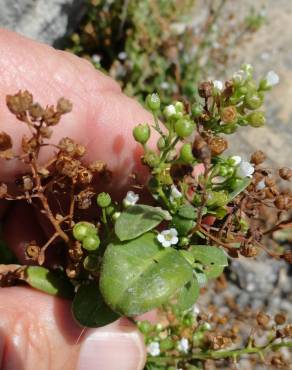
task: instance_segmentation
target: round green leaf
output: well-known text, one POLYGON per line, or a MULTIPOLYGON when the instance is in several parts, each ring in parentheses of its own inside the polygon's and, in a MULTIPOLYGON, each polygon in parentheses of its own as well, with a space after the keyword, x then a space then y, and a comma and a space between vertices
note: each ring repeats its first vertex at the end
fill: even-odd
POLYGON ((192 278, 192 268, 182 255, 176 250, 172 248, 163 248, 157 241, 155 233, 147 233, 133 240, 123 243, 118 241, 111 244, 107 247, 103 259, 100 280, 100 289, 106 303, 115 311, 127 316, 134 316, 148 311, 163 304, 192 278))
POLYGON ((81 285, 78 290, 73 301, 72 306, 72 312, 75 319, 81 326, 88 327, 99 327, 107 325, 115 321, 119 318, 119 315, 111 310, 105 303, 96 282, 90 282, 90 283, 81 285))
POLYGON ((224 267, 228 265, 228 260, 223 250, 218 247, 205 245, 193 245, 189 251, 193 254, 194 262, 198 262, 202 265, 205 275, 209 278, 215 278, 221 275, 224 269, 224 267))
POLYGON ((200 290, 198 282, 195 276, 187 283, 186 283, 179 293, 178 296, 176 307, 181 310, 184 311, 190 309, 194 304, 199 296, 200 290))
POLYGON ((165 219, 167 219, 167 213, 158 207, 154 207, 145 205, 135 205, 129 207, 120 215, 115 224, 115 232, 118 237, 121 241, 130 240, 135 238, 153 229, 165 219))
POLYGON ((49 270, 43 267, 39 266, 28 266, 24 271, 24 280, 32 287, 47 293, 51 295, 59 296, 65 298, 72 298, 74 294, 74 289, 71 283, 67 280, 65 276, 49 270))

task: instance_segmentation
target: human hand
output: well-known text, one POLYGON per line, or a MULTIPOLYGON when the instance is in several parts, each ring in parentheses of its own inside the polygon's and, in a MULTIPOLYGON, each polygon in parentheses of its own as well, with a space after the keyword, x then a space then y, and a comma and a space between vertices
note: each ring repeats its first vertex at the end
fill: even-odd
MULTIPOLYGON (((109 78, 98 72, 87 62, 67 53, 58 51, 5 30, 0 30, 0 72, 0 128, 12 136, 15 152, 19 151, 21 139, 26 128, 17 122, 5 105, 5 96, 27 88, 41 104, 55 104, 58 98, 64 96, 73 103, 73 111, 64 117, 55 130, 51 141, 56 142, 62 137, 69 136, 87 147, 87 160, 100 159, 106 162, 114 174, 115 187, 126 185, 129 174, 134 170, 145 176, 139 164, 140 148, 132 138, 132 127, 138 123, 151 121, 151 116, 136 102, 122 94, 118 85, 109 78)), ((82 329, 73 322, 69 302, 25 287, 0 288, 0 362, 2 370, 32 370, 36 369, 69 370, 88 370, 92 369, 109 370, 138 370, 143 368, 146 355, 142 338, 134 326, 128 320, 123 319, 100 329, 89 330, 81 336, 82 329)), ((40 216, 25 203, 8 204, 1 202, 0 207, 0 215, 3 223, 5 239, 20 261, 24 262, 24 244, 32 240, 43 241, 45 237, 40 216)), ((16 162, 0 161, 1 180, 13 181, 16 174, 24 169, 16 162)), ((51 156, 46 151, 45 156, 51 156)))

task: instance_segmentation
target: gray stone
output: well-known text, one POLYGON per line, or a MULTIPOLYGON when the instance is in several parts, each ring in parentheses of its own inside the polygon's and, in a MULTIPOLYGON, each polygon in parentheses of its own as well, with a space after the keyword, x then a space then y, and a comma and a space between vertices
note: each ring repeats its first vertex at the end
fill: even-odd
POLYGON ((7 28, 39 41, 58 46, 62 45, 62 39, 74 29, 82 17, 86 1, 84 0, 31 0, 0 0, 0 27, 7 28))

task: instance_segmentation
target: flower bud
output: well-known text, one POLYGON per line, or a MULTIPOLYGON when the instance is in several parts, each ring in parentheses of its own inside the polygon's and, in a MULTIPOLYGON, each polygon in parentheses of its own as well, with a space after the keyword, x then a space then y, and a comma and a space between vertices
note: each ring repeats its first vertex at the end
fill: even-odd
POLYGON ((140 124, 134 128, 133 131, 133 135, 136 141, 142 144, 146 144, 150 137, 150 128, 148 124, 140 124))
POLYGON ((265 120, 265 115, 264 113, 260 111, 255 111, 257 112, 253 112, 247 115, 246 118, 250 126, 255 127, 260 127, 264 126, 266 119, 265 120))
POLYGON ((146 98, 146 105, 151 111, 155 111, 159 110, 160 106, 160 99, 158 94, 156 93, 151 93, 153 94, 149 94, 146 98))
POLYGON ((159 150, 163 150, 165 148, 166 142, 165 144, 165 139, 162 137, 161 136, 157 142, 157 147, 159 150))
POLYGON ((109 194, 104 192, 103 192, 99 194, 98 194, 97 198, 97 202, 98 206, 102 207, 100 208, 104 208, 108 207, 111 203, 111 198, 109 194))
POLYGON ((189 119, 181 118, 175 124, 175 131, 177 135, 181 138, 184 138, 189 136, 193 133, 194 129, 194 124, 189 119))
POLYGON ((235 123, 237 120, 237 112, 236 107, 232 106, 228 106, 228 107, 223 108, 220 114, 221 118, 222 121, 227 124, 235 123))
POLYGON ((194 105, 193 103, 192 109, 192 113, 195 118, 201 116, 203 114, 204 110, 202 106, 203 105, 201 105, 197 103, 195 103, 194 105))
POLYGON ((247 108, 253 110, 257 109, 261 107, 263 103, 263 95, 259 93, 257 93, 251 92, 253 93, 248 93, 245 97, 245 104, 247 108))
POLYGON ((166 106, 163 112, 164 115, 166 119, 169 119, 176 116, 176 109, 174 105, 172 104, 167 106, 166 106))

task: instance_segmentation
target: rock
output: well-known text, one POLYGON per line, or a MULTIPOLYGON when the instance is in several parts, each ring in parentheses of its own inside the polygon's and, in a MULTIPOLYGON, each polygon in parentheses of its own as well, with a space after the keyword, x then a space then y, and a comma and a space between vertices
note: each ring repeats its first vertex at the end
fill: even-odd
POLYGON ((62 39, 68 35, 80 21, 85 7, 85 0, 30 0, 0 0, 0 27, 6 28, 42 42, 50 44, 58 47, 62 45, 62 39))

